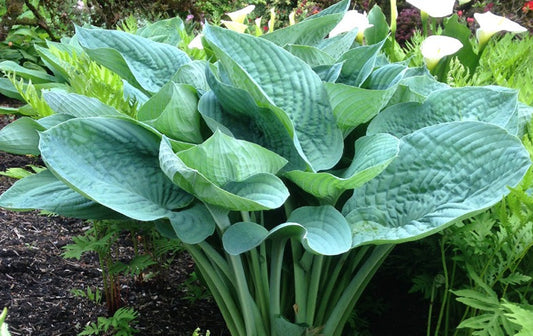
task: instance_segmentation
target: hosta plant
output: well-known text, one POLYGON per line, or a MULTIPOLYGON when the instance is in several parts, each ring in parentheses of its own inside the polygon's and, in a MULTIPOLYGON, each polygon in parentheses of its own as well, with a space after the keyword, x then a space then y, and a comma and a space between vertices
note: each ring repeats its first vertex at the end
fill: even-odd
MULTIPOLYGON (((385 40, 362 46, 355 43, 356 29, 328 38, 328 33, 339 23, 350 4, 345 0, 292 26, 257 37, 206 25, 202 37, 210 61, 194 61, 174 46, 123 32, 77 28, 75 52, 83 53, 123 77, 125 94, 136 98, 135 113, 125 112, 83 95, 57 89, 41 93, 54 114, 40 119, 20 118, 0 132, 0 148, 14 153, 40 155, 48 169, 20 180, 0 197, 0 206, 14 210, 42 209, 67 216, 98 219, 131 219, 155 226, 163 235, 180 239, 195 260, 199 273, 213 294, 232 335, 340 335, 366 285, 395 244, 425 237, 495 204, 522 179, 531 162, 518 137, 528 116, 518 107, 516 91, 498 87, 451 88, 437 81, 423 68, 411 69, 400 63, 390 63, 380 52, 385 40)), ((48 63, 60 74, 62 63, 50 58, 48 63)))

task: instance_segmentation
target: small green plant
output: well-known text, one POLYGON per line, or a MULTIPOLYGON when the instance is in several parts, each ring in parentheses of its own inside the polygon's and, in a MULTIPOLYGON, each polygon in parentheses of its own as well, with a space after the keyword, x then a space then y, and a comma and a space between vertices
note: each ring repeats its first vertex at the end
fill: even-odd
POLYGON ((71 292, 74 296, 78 297, 82 297, 87 299, 96 304, 100 304, 102 301, 102 295, 100 289, 97 288, 93 291, 90 287, 86 287, 88 288, 84 291, 80 289, 72 289, 71 292))
POLYGON ((1 314, 0 315, 0 336, 9 336, 11 335, 8 329, 8 326, 6 322, 5 324, 5 320, 7 316, 7 308, 4 308, 1 314))
POLYGON ((199 328, 195 329, 192 335, 193 336, 210 336, 210 332, 211 331, 207 330, 204 335, 203 333, 202 335, 201 330, 202 329, 199 328))
POLYGON ((132 326, 139 315, 133 308, 126 308, 124 307, 117 310, 112 317, 107 318, 103 317, 98 317, 97 322, 93 322, 86 326, 82 332, 77 335, 81 336, 109 334, 117 336, 131 336, 139 332, 132 326))

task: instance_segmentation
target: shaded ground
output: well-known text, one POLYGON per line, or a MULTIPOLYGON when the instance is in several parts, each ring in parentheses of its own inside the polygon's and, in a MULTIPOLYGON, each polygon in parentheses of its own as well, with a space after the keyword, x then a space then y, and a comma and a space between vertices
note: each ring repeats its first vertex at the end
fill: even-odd
MULTIPOLYGON (((74 289, 102 288, 102 281, 96 255, 88 254, 79 261, 72 259, 67 260, 62 257, 63 246, 72 243, 72 237, 81 234, 88 229, 88 224, 82 221, 63 218, 42 216, 35 212, 27 213, 17 213, 0 209, 0 310, 4 307, 8 308, 8 322, 12 336, 25 335, 45 336, 78 335, 86 324, 96 321, 98 316, 106 316, 106 310, 103 304, 98 305, 85 298, 77 297, 70 292, 74 289)), ((211 335, 228 335, 224 328, 223 320, 214 303, 206 299, 202 299, 192 302, 182 298, 191 295, 184 283, 194 269, 193 263, 186 253, 180 253, 173 261, 169 270, 162 279, 137 282, 130 277, 121 277, 121 293, 126 305, 135 309, 139 314, 135 327, 139 330, 138 335, 190 335, 199 326, 202 330, 211 329, 211 335)), ((38 163, 36 158, 10 155, 0 152, 0 171, 15 167, 38 163)), ((6 190, 15 180, 0 175, 0 193, 6 190)), ((0 128, 10 121, 7 117, 0 117, 0 128)), ((134 253, 127 246, 122 253, 134 253)))

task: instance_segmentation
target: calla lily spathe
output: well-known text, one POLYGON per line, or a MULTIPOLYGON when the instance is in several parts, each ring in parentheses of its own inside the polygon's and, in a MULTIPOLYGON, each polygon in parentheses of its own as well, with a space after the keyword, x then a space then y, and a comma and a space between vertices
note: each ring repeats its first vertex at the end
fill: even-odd
POLYGON ((420 48, 428 69, 433 70, 440 60, 444 57, 455 53, 462 48, 463 44, 458 40, 452 37, 437 35, 433 35, 426 38, 422 43, 420 48))
POLYGON ((527 31, 527 29, 519 24, 504 17, 496 15, 489 11, 485 13, 475 13, 474 17, 480 27, 477 29, 476 34, 480 48, 483 48, 491 37, 496 33, 502 31, 506 31, 515 33, 519 33, 527 31))
POLYGON ((198 49, 202 50, 203 48, 202 42, 201 40, 203 36, 203 34, 199 34, 194 37, 194 39, 188 44, 188 48, 191 49, 198 49))
POLYGON ((329 37, 337 36, 342 33, 350 31, 358 27, 358 33, 357 38, 358 42, 362 42, 364 31, 368 28, 374 25, 370 24, 366 13, 360 13, 355 10, 350 10, 346 12, 343 18, 331 32, 330 31, 329 37))
POLYGON ((444 17, 451 15, 453 11, 455 0, 406 0, 406 2, 417 8, 422 12, 426 12, 429 16, 437 18, 444 17))
POLYGON ((227 13, 225 14, 230 17, 231 21, 243 24, 247 16, 248 15, 255 9, 255 5, 250 5, 238 10, 233 12, 227 13))
POLYGON ((227 28, 233 31, 239 32, 240 33, 244 33, 248 27, 246 24, 233 21, 220 20, 222 21, 220 22, 226 26, 226 28, 227 28))

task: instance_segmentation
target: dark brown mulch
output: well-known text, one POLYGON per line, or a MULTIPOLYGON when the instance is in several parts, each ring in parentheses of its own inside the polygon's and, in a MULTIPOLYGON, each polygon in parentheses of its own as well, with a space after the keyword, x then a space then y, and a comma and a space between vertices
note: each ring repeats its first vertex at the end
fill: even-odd
MULTIPOLYGON (((74 289, 102 288, 102 280, 96 255, 87 254, 79 261, 72 259, 67 260, 62 257, 64 245, 72 243, 73 236, 82 234, 90 225, 82 221, 59 217, 44 216, 34 212, 25 213, 11 212, 0 208, 0 312, 3 307, 8 307, 8 316, 6 321, 13 336, 26 335, 44 336, 77 335, 89 322, 96 322, 98 316, 106 316, 106 310, 103 304, 96 304, 85 298, 77 297, 70 292, 74 289)), ((132 307, 140 314, 134 326, 139 330, 138 335, 191 335, 198 326, 204 331, 209 329, 212 335, 229 335, 216 305, 210 299, 187 300, 183 297, 190 296, 184 283, 194 269, 194 264, 186 253, 182 252, 174 260, 162 279, 139 282, 130 277, 122 276, 121 281, 121 294, 128 307, 132 307)), ((0 171, 13 167, 19 167, 40 162, 36 158, 12 155, 0 152, 0 171)), ((0 193, 6 190, 15 180, 0 175, 0 193)), ((0 116, 0 128, 11 120, 5 116, 0 116)), ((132 250, 125 247, 125 254, 132 250)))

